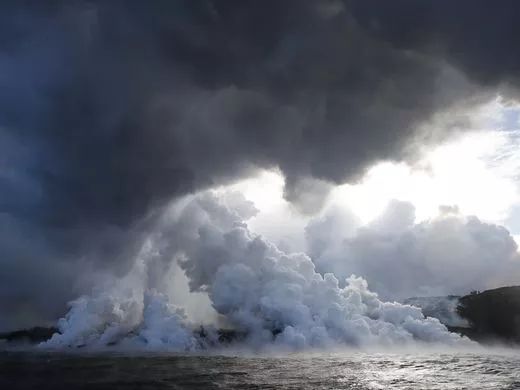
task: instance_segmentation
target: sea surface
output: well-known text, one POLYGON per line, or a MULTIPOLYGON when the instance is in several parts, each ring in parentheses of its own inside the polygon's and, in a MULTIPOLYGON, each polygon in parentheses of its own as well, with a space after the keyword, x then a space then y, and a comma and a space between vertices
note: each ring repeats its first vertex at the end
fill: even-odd
POLYGON ((259 389, 520 389, 520 352, 496 353, 453 352, 447 353, 369 353, 365 352, 294 354, 275 356, 186 356, 170 354, 148 354, 144 355, 95 353, 75 354, 9 351, 0 353, 0 389, 259 389))

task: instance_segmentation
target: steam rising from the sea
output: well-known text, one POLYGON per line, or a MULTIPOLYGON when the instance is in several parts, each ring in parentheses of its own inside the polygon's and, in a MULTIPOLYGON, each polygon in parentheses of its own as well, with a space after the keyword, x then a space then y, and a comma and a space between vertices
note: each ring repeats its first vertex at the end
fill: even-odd
POLYGON ((43 345, 49 347, 126 345, 139 348, 178 350, 193 350, 206 347, 217 339, 215 328, 209 327, 204 337, 193 331, 198 325, 190 322, 182 310, 172 305, 163 289, 167 282, 163 277, 174 264, 180 264, 189 280, 191 290, 207 292, 213 307, 229 326, 246 335, 243 343, 256 348, 272 344, 292 348, 324 348, 341 345, 367 346, 380 345, 390 346, 410 344, 416 342, 436 342, 451 345, 471 343, 450 332, 436 319, 424 317, 418 308, 393 302, 382 302, 375 293, 370 291, 365 280, 354 275, 340 282, 333 273, 317 274, 313 260, 304 253, 288 253, 262 237, 251 232, 245 222, 257 212, 253 204, 240 196, 205 192, 176 203, 162 220, 143 246, 131 272, 119 281, 100 286, 89 296, 84 296, 72 302, 69 313, 59 323, 60 333, 43 345))

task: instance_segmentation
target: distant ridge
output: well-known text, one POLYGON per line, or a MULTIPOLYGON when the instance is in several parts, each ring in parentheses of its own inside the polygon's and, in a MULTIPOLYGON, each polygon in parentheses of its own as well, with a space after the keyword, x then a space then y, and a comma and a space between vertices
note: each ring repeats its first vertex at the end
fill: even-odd
POLYGON ((508 286, 482 291, 474 291, 467 295, 461 297, 453 295, 430 297, 414 297, 406 299, 403 303, 420 307, 424 315, 437 318, 452 331, 468 337, 476 341, 485 343, 497 341, 511 343, 520 343, 520 286, 508 286))
POLYGON ((5 340, 11 342, 20 342, 37 343, 45 341, 49 339, 54 333, 58 332, 58 329, 54 327, 34 327, 32 328, 26 329, 9 332, 0 333, 0 340, 5 340))
POLYGON ((480 292, 476 291, 460 298, 457 310, 458 314, 469 322, 472 335, 467 335, 481 341, 492 341, 495 339, 508 342, 520 343, 520 286, 512 286, 493 289, 480 292))

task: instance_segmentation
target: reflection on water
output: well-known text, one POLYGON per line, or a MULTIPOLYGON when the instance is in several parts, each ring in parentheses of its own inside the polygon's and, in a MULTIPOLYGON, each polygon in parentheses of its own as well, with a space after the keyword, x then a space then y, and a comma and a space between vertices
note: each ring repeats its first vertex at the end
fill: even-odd
POLYGON ((297 354, 281 357, 180 356, 176 355, 148 355, 144 356, 76 354, 70 355, 56 353, 0 352, 0 389, 49 389, 54 388, 87 389, 109 389, 128 388, 151 389, 520 389, 520 354, 478 354, 474 353, 400 354, 381 353, 315 354, 309 355, 297 354))

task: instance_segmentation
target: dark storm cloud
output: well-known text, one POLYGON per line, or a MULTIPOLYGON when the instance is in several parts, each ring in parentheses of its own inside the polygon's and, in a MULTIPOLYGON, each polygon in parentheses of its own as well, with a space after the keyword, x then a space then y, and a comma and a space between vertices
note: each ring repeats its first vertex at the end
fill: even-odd
MULTIPOLYGON (((42 267, 37 277, 49 283, 75 279, 67 273, 54 274, 54 260, 82 259, 106 267, 125 265, 147 224, 142 221, 170 198, 239 176, 255 165, 280 167, 293 187, 285 193, 301 199, 296 190, 311 177, 329 182, 357 178, 369 164, 381 159, 407 157, 409 143, 419 136, 416 127, 439 110, 468 98, 479 98, 499 81, 515 82, 519 62, 514 33, 518 5, 514 2, 495 2, 490 13, 485 2, 421 2, 247 1, 124 1, 2 2, 0 17, 0 214, 23 228, 10 230, 6 221, 3 240, 23 242, 25 247, 38 240, 38 250, 16 251, 2 244, 1 264, 14 264, 20 268, 1 267, 0 286, 23 285, 28 296, 42 294, 44 289, 21 270, 42 267)), ((11 315, 2 298, 0 317, 11 315)), ((19 299, 16 293, 8 299, 11 305, 19 299)), ((44 305, 56 307, 51 300, 44 305)))
POLYGON ((520 4, 514 0, 502 0, 498 1, 486 0, 439 1, 431 0, 425 1, 399 0, 388 2, 369 0, 351 2, 353 13, 362 26, 374 36, 384 40, 399 48, 409 49, 431 55, 444 56, 446 60, 458 67, 476 81, 482 84, 492 85, 500 82, 517 84, 520 68, 520 53, 517 48, 520 42, 520 25, 516 22, 520 16, 520 4))

